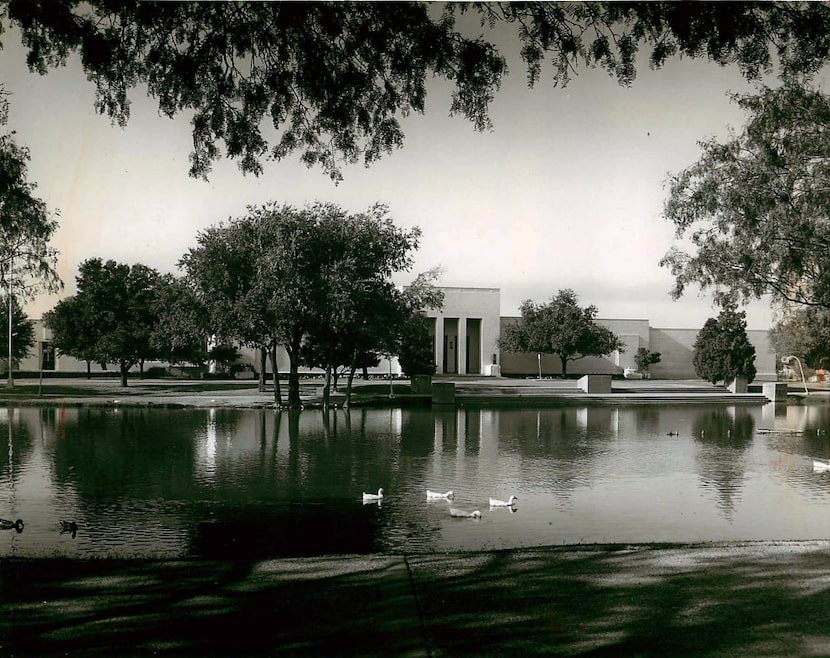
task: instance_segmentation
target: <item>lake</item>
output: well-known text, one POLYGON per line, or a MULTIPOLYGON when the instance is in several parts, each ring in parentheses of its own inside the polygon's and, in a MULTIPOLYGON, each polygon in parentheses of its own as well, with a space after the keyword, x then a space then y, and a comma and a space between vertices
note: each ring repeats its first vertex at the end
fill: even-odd
POLYGON ((651 405, 537 408, 368 409, 288 412, 270 410, 125 408, 0 408, 0 518, 24 521, 23 531, 0 530, 0 556, 257 558, 350 553, 421 553, 585 543, 692 542, 731 540, 830 539, 830 474, 813 472, 812 458, 830 458, 830 407, 825 403, 803 405, 651 405), (453 502, 426 500, 426 490, 455 492, 453 502), (489 497, 507 499, 513 494, 518 499, 512 508, 489 508, 489 497), (383 501, 363 504, 362 493, 384 488, 383 501), (481 518, 453 517, 450 507, 469 512, 479 509, 481 518), (77 523, 76 533, 60 524, 77 523))

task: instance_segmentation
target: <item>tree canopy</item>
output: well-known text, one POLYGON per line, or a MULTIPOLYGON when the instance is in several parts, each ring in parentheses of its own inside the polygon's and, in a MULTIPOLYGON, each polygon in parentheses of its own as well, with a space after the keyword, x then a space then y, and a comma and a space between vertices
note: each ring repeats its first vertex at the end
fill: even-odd
POLYGON ((694 346, 693 363, 698 376, 714 384, 720 381, 727 383, 739 376, 745 377, 750 383, 756 375, 755 360, 755 348, 749 341, 746 331, 745 313, 737 310, 734 304, 727 303, 716 318, 709 318, 695 340, 694 346))
POLYGON ((44 323, 52 332, 52 345, 58 353, 67 355, 86 362, 89 376, 91 362, 100 362, 100 356, 97 349, 97 340, 96 319, 93 309, 86 306, 83 299, 76 296, 70 296, 59 301, 53 309, 44 314, 44 323))
POLYGON ((206 310, 199 301, 193 288, 186 279, 167 274, 159 276, 155 286, 152 312, 155 320, 151 331, 150 344, 157 356, 172 363, 189 363, 201 366, 207 359, 207 328, 206 310))
POLYGON ((437 367, 435 363, 433 340, 429 333, 429 327, 427 317, 419 313, 414 313, 406 323, 401 338, 401 342, 399 350, 399 362, 403 373, 407 376, 425 374, 430 375, 435 374, 437 367))
MULTIPOLYGON (((19 361, 29 355, 36 342, 34 325, 22 309, 16 298, 12 297, 12 330, 11 335, 12 341, 11 345, 12 349, 11 355, 13 361, 19 361)), ((5 309, 9 308, 8 298, 0 298, 0 308, 5 309)))
POLYGON ((648 48, 650 66, 658 67, 674 56, 706 58, 721 65, 734 64, 751 80, 772 69, 777 60, 784 76, 815 73, 827 60, 830 49, 830 13, 824 3, 754 2, 728 3, 666 2, 386 3, 364 2, 112 2, 108 0, 9 0, 0 15, 21 31, 30 69, 43 74, 77 54, 90 81, 96 85, 96 109, 123 126, 130 116, 129 90, 144 84, 164 115, 191 114, 193 141, 190 175, 206 177, 213 163, 224 154, 238 161, 242 171, 260 173, 263 158, 281 159, 296 152, 308 166, 318 165, 333 179, 341 178, 340 164, 362 161, 368 165, 404 142, 401 117, 424 110, 429 78, 447 79, 453 86, 449 110, 470 120, 478 131, 491 128, 488 109, 509 66, 495 43, 500 35, 514 35, 521 41, 521 55, 530 87, 541 79, 543 66, 550 62, 554 84, 564 84, 582 67, 601 67, 623 84, 631 84, 636 75, 635 61, 641 48, 648 48), (472 19, 473 29, 460 25, 463 16, 472 19))
POLYGON ((830 347, 828 343, 828 337, 830 330, 827 311, 816 307, 806 307, 802 306, 792 309, 777 321, 769 331, 769 337, 770 343, 776 354, 782 357, 792 355, 796 356, 803 360, 806 365, 812 368, 827 367, 830 363, 830 347))
POLYGON ((661 352, 653 352, 644 347, 639 347, 634 357, 634 361, 639 371, 640 371, 648 378, 650 366, 661 361, 661 352))
POLYGON ((346 351, 352 361, 357 355, 393 344, 396 310, 402 306, 402 298, 390 281, 391 274, 411 268, 411 251, 418 247, 420 229, 403 230, 395 226, 388 214, 388 207, 378 204, 361 213, 349 214, 334 204, 316 203, 300 208, 270 203, 248 209, 247 215, 207 229, 197 237, 198 245, 182 257, 181 264, 207 310, 208 326, 222 341, 232 339, 268 349, 276 372, 275 348, 282 344, 289 356, 289 406, 300 405, 298 368, 304 343, 313 346, 315 364, 330 367, 340 366, 346 351))
POLYGON ((119 364, 122 387, 127 385, 127 373, 131 367, 157 355, 152 343, 153 330, 157 323, 156 293, 160 275, 153 269, 141 264, 128 265, 109 260, 105 262, 98 257, 81 262, 76 280, 77 292, 74 297, 61 301, 47 319, 53 332, 55 346, 59 351, 89 361, 119 364))
POLYGON ((578 305, 578 297, 572 289, 562 289, 546 304, 536 304, 527 299, 520 307, 521 316, 517 323, 506 326, 499 340, 500 349, 515 352, 532 352, 559 356, 562 368, 562 374, 567 375, 567 362, 591 356, 604 356, 614 351, 623 349, 623 342, 610 330, 595 323, 597 309, 593 304, 583 308, 578 305))
POLYGON ((672 295, 678 298, 690 283, 714 290, 716 299, 750 300, 769 293, 777 301, 830 308, 830 227, 827 210, 830 205, 830 96, 794 83, 751 95, 734 96, 736 101, 750 116, 742 130, 723 143, 711 140, 701 143, 703 153, 699 161, 671 178, 669 195, 663 213, 675 226, 677 238, 686 243, 674 246, 661 262, 676 277, 672 295))
MULTIPOLYGON (((58 292, 64 286, 56 270, 58 252, 50 245, 50 241, 58 227, 58 222, 42 200, 35 195, 35 184, 28 180, 28 164, 30 157, 28 149, 17 144, 14 132, 8 132, 0 135, 0 276, 7 300, 11 296, 14 300, 12 307, 4 306, 13 317, 18 297, 24 300, 33 298, 39 291, 58 292)), ((5 125, 8 118, 8 104, 3 88, 0 84, 0 125, 5 125)), ((13 368, 8 369, 8 385, 13 386, 13 368)), ((14 361, 17 357, 14 353, 6 355, 8 360, 14 361)), ((12 317, 13 327, 18 322, 12 317)), ((14 352, 14 338, 11 348, 14 352)))

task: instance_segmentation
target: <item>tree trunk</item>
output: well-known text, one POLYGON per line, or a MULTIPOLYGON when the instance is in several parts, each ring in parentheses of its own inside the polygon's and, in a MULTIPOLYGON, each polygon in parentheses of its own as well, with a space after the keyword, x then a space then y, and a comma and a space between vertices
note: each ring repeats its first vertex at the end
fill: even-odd
POLYGON ((566 356, 559 354, 560 359, 562 368, 562 375, 565 376, 567 375, 567 365, 568 359, 566 356))
POLYGON ((299 359, 302 336, 299 332, 295 331, 291 339, 291 343, 290 347, 287 351, 289 356, 288 403, 289 407, 294 408, 299 408, 301 404, 299 385, 298 363, 299 359))
POLYGON ((86 361, 87 371, 87 379, 91 379, 91 361, 89 360, 86 361))
POLYGON ((127 375, 128 367, 126 361, 121 360, 119 364, 120 366, 120 381, 122 387, 128 387, 127 379, 127 375))
POLYGON ((330 399, 331 383, 332 375, 331 366, 327 365, 325 369, 325 381, 323 389, 323 409, 326 410, 329 408, 330 399))
POLYGON ((140 375, 140 379, 143 380, 144 378, 144 359, 140 359, 139 362, 140 375))
POLYGON ((357 358, 357 354, 355 351, 353 354, 348 377, 347 382, 346 396, 344 405, 344 409, 350 407, 352 388, 353 380, 355 372, 355 366, 357 358))
POLYGON ((362 366, 362 377, 364 381, 368 381, 369 379, 368 370, 366 366, 362 366))
POLYGON ((270 348, 269 353, 272 365, 272 373, 274 389, 274 399, 275 403, 278 407, 282 407, 282 401, 279 374, 279 370, 277 362, 277 345, 273 344, 270 348))
POLYGON ((267 355, 265 346, 259 346, 260 360, 260 367, 258 381, 258 392, 265 392, 266 364, 267 355))

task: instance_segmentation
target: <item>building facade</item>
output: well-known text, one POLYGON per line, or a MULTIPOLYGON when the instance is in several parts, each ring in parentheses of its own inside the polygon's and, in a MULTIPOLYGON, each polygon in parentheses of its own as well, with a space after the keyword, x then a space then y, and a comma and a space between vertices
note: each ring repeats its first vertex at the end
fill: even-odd
POLYGON ((429 321, 437 374, 492 374, 494 369, 487 366, 497 365, 499 360, 498 338, 500 331, 500 290, 496 288, 441 287, 444 297, 443 307, 439 310, 429 308, 425 313, 429 321))
MULTIPOLYGON (((650 366, 649 371, 653 379, 697 379, 693 362, 694 344, 700 329, 652 327, 647 319, 607 319, 597 318, 596 322, 614 332, 622 341, 624 349, 602 357, 589 357, 569 362, 567 367, 569 375, 600 374, 620 375, 625 368, 637 368, 633 358, 640 347, 661 354, 661 361, 650 366)), ((561 364, 558 356, 502 352, 500 356, 502 374, 506 376, 540 376, 553 376, 561 374, 561 364)), ((756 381, 773 381, 777 380, 776 357, 769 342, 767 330, 747 330, 747 337, 756 350, 756 381)), ((501 326, 518 321, 519 317, 502 317, 501 326)))
MULTIPOLYGON (((498 346, 498 338, 506 326, 517 321, 518 317, 504 317, 500 315, 500 288, 439 287, 445 296, 441 310, 428 309, 424 312, 428 319, 437 374, 528 377, 533 376, 553 376, 561 374, 561 363, 556 355, 501 352, 498 346)), ((596 319, 597 323, 606 327, 620 337, 625 349, 598 358, 590 357, 568 362, 568 375, 601 374, 620 375, 626 367, 635 368, 634 357, 640 347, 662 354, 660 362, 650 367, 651 376, 656 379, 687 379, 696 377, 693 364, 693 345, 700 329, 652 327, 647 319, 596 319)), ((51 345, 51 332, 39 321, 35 321, 36 344, 31 354, 15 366, 18 371, 29 372, 81 373, 87 371, 87 363, 64 355, 57 355, 51 345)), ((756 350, 757 381, 773 381, 777 378, 776 361, 765 330, 749 330, 746 334, 756 350)), ((396 358, 384 359, 368 373, 378 376, 401 375, 401 370, 396 358)), ((260 369, 259 351, 243 347, 239 349, 242 363, 247 366, 249 374, 260 369)), ((288 372, 289 361, 287 353, 280 347, 277 357, 279 372, 288 372)), ((90 371, 97 374, 105 370, 98 364, 89 364, 90 371)), ((321 374, 317 369, 301 369, 306 374, 321 374)), ((271 373, 270 362, 265 369, 271 373)))

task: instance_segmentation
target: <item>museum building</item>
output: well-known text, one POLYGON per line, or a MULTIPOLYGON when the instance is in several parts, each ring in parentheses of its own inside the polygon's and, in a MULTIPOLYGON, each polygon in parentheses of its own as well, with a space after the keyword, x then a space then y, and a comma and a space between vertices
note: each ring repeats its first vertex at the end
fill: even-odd
MULTIPOLYGON (((437 374, 456 375, 530 377, 561 375, 561 365, 558 356, 546 354, 502 352, 498 346, 498 339, 505 326, 518 321, 518 316, 500 316, 500 288, 452 287, 438 287, 445 296, 441 310, 426 309, 437 374)), ((603 374, 620 375, 625 368, 635 368, 634 356, 640 347, 662 354, 660 362, 649 367, 653 379, 696 379, 693 363, 693 345, 700 329, 652 327, 647 319, 617 319, 597 318, 596 322, 608 328, 622 340, 624 349, 602 357, 590 357, 568 362, 568 375, 603 374)), ((87 372, 87 363, 72 357, 56 354, 50 343, 51 334, 41 321, 35 321, 36 345, 31 354, 20 362, 16 369, 25 372, 36 372, 42 368, 44 372, 87 372)), ((769 343, 767 330, 747 330, 748 337, 756 350, 756 381, 776 381, 776 359, 769 343)), ((369 372, 377 375, 400 374, 397 358, 383 361, 369 372)), ((241 347, 241 361, 250 367, 249 373, 259 368, 259 360, 257 351, 241 347)), ((279 372, 288 372, 288 355, 281 347, 278 353, 279 372)), ((103 369, 97 364, 91 364, 91 371, 100 373, 103 369)), ((145 363, 145 370, 152 366, 166 364, 145 363)), ((302 368, 305 373, 321 371, 302 368)))

